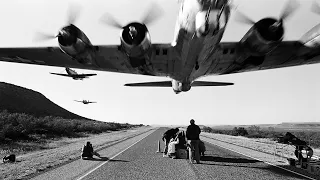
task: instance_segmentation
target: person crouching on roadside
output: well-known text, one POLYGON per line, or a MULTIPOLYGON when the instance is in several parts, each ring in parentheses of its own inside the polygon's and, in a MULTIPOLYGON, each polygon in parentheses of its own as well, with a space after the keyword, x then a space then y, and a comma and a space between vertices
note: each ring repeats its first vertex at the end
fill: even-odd
POLYGON ((86 159, 90 158, 89 159, 93 158, 93 155, 95 155, 99 157, 101 156, 96 152, 93 150, 93 148, 92 144, 88 141, 86 144, 86 145, 83 146, 82 151, 82 159, 86 159))
POLYGON ((162 137, 162 141, 163 140, 165 145, 163 155, 163 157, 168 157, 167 152, 168 154, 168 145, 171 139, 174 138, 175 138, 177 132, 178 134, 179 130, 180 129, 176 128, 174 129, 170 129, 165 132, 162 137))

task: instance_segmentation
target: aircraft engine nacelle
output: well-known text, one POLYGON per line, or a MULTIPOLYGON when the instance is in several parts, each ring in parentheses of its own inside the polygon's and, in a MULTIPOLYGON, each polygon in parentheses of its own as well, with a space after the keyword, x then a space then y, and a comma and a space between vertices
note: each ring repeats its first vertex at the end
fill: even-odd
POLYGON ((280 22, 275 19, 271 18, 264 18, 253 25, 241 40, 240 43, 242 47, 246 50, 250 52, 251 55, 256 56, 262 56, 267 54, 276 48, 281 42, 283 38, 284 33, 284 29, 280 20, 280 22))
POLYGON ((94 57, 93 47, 91 43, 87 37, 80 29, 75 26, 71 24, 71 25, 65 27, 61 29, 58 35, 58 40, 60 48, 63 52, 67 54, 80 63, 85 64, 92 64, 94 57))
POLYGON ((134 22, 135 23, 131 23, 124 27, 123 28, 120 34, 121 44, 122 47, 127 56, 134 58, 143 58, 143 57, 147 52, 151 46, 151 42, 150 35, 146 26, 146 25, 140 23, 134 22))

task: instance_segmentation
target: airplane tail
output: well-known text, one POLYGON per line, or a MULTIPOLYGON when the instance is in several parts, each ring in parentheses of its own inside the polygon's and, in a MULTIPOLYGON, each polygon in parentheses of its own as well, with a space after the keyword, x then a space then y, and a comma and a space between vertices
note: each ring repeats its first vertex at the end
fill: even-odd
MULTIPOLYGON (((125 84, 125 86, 138 87, 172 87, 172 85, 171 81, 161 81, 157 82, 153 82, 135 83, 131 83, 125 84)), ((195 81, 190 85, 193 87, 210 86, 222 86, 233 85, 234 83, 221 82, 217 82, 201 81, 195 81)))

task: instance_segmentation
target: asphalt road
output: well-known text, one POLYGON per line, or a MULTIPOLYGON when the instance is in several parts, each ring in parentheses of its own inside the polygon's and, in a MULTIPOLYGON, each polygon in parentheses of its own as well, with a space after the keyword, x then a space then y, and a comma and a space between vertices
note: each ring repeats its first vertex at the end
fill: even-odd
MULTIPOLYGON (((236 153, 211 144, 206 143, 207 151, 201 161, 201 164, 190 164, 188 160, 184 159, 176 159, 164 158, 161 153, 156 153, 158 140, 160 140, 165 128, 160 128, 125 151, 110 161, 102 163, 104 164, 88 174, 83 174, 82 179, 135 179, 205 179, 203 180, 212 179, 257 179, 261 180, 268 179, 305 179, 305 178, 278 168, 236 153)), ((163 143, 161 140, 161 149, 163 149, 163 143)))

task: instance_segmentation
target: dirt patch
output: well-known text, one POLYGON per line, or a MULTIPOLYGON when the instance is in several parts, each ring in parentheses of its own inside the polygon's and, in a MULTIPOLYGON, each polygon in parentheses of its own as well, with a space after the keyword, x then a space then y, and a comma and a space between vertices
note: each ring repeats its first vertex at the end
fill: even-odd
POLYGON ((13 163, 0 163, 0 179, 4 179, 8 180, 15 179, 20 179, 28 175, 39 172, 44 171, 52 167, 55 167, 62 164, 75 159, 79 158, 81 154, 81 149, 86 141, 90 141, 93 145, 95 150, 115 141, 137 134, 147 131, 151 129, 150 127, 141 127, 128 130, 118 131, 100 134, 98 135, 92 135, 88 137, 74 138, 63 138, 56 141, 52 141, 45 145, 51 149, 47 149, 39 150, 31 152, 23 153, 17 156, 17 162, 13 163))

